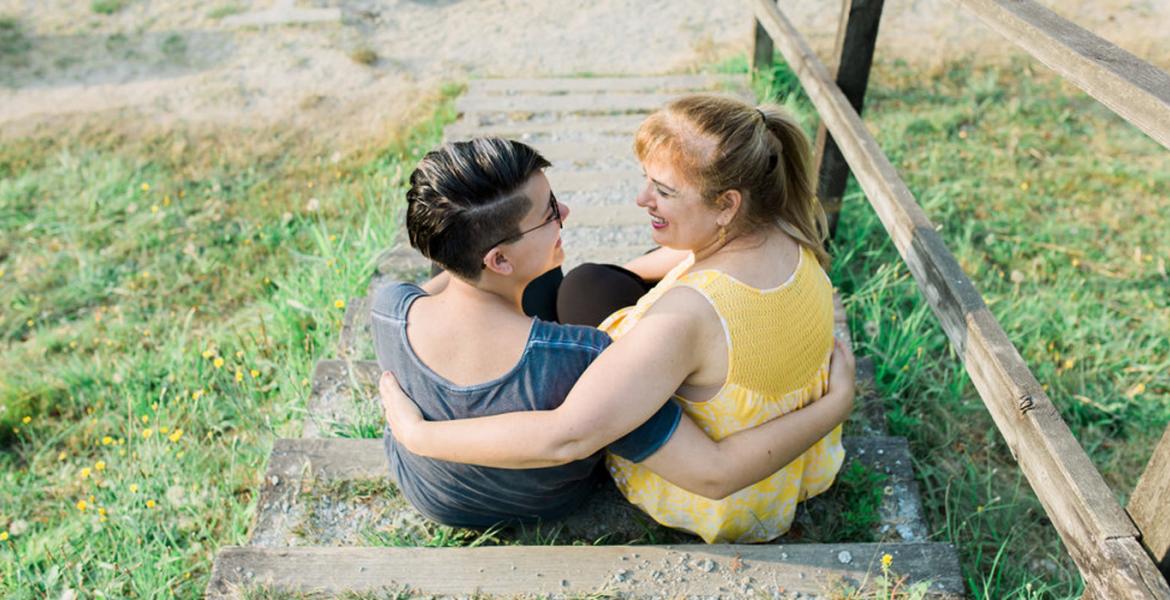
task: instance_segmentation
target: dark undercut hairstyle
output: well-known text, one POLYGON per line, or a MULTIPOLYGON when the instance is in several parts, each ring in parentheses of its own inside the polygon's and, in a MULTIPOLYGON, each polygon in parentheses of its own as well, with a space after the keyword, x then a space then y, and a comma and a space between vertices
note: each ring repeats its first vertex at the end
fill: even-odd
POLYGON ((532 202, 520 189, 531 177, 551 164, 535 150, 524 143, 498 138, 477 138, 469 141, 448 143, 427 153, 410 176, 410 188, 407 192, 406 224, 411 245, 429 259, 439 264, 453 275, 469 281, 477 281, 482 273, 483 258, 490 246, 518 235, 520 221, 531 208, 532 202))

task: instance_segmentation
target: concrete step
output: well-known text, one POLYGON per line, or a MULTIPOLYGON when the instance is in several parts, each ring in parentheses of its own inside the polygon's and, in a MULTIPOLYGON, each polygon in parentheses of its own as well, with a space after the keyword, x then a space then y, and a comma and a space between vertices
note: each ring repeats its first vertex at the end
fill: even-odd
POLYGON ((468 82, 468 94, 484 95, 491 94, 562 94, 592 92, 616 93, 653 92, 741 91, 750 87, 745 75, 697 74, 636 77, 586 77, 519 79, 478 79, 468 82))
POLYGON ((561 194, 576 192, 607 192, 618 198, 624 198, 626 202, 632 203, 644 180, 641 169, 631 168, 608 169, 566 170, 549 169, 546 173, 554 193, 561 194))
POLYGON ((639 93, 582 92, 562 95, 553 95, 529 93, 503 94, 479 94, 470 91, 456 99, 455 106, 457 111, 466 115, 485 113, 520 113, 525 114, 546 113, 609 114, 649 114, 680 94, 674 93, 643 92, 639 93))
POLYGON ((554 140, 569 141, 586 139, 599 135, 617 135, 628 136, 632 141, 632 135, 644 119, 645 115, 630 115, 591 116, 587 115, 563 115, 558 119, 504 121, 493 124, 477 124, 464 119, 447 126, 443 133, 446 140, 458 140, 481 136, 491 136, 511 138, 534 143, 554 140))
MULTIPOLYGON (((371 539, 415 540, 421 546, 430 536, 418 533, 434 527, 402 499, 391 482, 382 439, 280 439, 275 443, 260 491, 258 506, 250 537, 250 545, 276 547, 321 544, 322 540, 351 545, 373 545, 371 539)), ((842 521, 841 512, 860 499, 878 500, 875 521, 866 535, 875 540, 900 541, 923 541, 927 536, 907 444, 902 437, 846 437, 844 442, 848 459, 841 480, 827 492, 802 504, 792 531, 781 542, 839 542, 842 535, 857 533, 857 527, 842 521), (871 488, 881 485, 880 494, 871 488)), ((626 502, 608 481, 571 517, 536 527, 507 528, 494 534, 499 543, 545 543, 554 538, 558 544, 585 543, 681 542, 698 540, 690 535, 663 527, 626 502)))
MULTIPOLYGON (((302 438, 345 437, 359 437, 361 432, 368 432, 368 437, 379 435, 383 421, 377 396, 377 382, 381 372, 376 362, 369 360, 321 360, 316 363, 307 404, 307 414, 302 426, 302 438)), ((372 337, 369 332, 370 319, 367 299, 351 301, 350 306, 365 304, 367 309, 347 312, 339 342, 339 351, 346 355, 368 359, 374 357, 372 337)))
POLYGON ((399 592, 415 597, 602 597, 641 598, 743 597, 782 598, 873 597, 878 591, 882 556, 891 555, 890 571, 907 580, 897 586, 904 590, 925 586, 921 598, 962 598, 966 595, 954 546, 940 543, 907 544, 856 544, 757 546, 749 545, 483 547, 475 548, 288 548, 282 549, 227 547, 221 550, 214 565, 206 598, 235 598, 257 588, 288 592, 344 593, 399 592))

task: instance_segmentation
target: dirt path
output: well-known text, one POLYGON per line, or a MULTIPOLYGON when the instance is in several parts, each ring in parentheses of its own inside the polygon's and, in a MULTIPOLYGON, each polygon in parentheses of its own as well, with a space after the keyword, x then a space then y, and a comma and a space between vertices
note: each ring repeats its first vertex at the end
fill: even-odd
MULTIPOLYGON (((271 0, 166 1, 120 0, 121 8, 108 15, 95 13, 89 0, 0 0, 0 54, 0 129, 6 135, 21 135, 59 122, 63 116, 133 122, 295 127, 353 143, 398 121, 444 81, 458 81, 473 76, 519 76, 583 74, 643 74, 687 71, 748 50, 750 17, 747 2, 696 0, 598 0, 588 3, 527 0, 271 0)), ((878 55, 928 63, 979 51, 1001 53, 1010 47, 947 0, 887 0, 878 55)), ((1170 45, 1156 28, 1170 20, 1170 1, 1074 0, 1055 7, 1064 15, 1154 62, 1170 65, 1170 45)), ((790 2, 788 12, 819 50, 830 47, 837 16, 836 2, 790 2)))

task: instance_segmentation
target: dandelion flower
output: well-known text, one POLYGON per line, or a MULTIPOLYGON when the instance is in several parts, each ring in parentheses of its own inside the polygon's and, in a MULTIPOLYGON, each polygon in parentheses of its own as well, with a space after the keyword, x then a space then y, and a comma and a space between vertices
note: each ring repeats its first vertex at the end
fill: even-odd
POLYGON ((237 382, 241 382, 244 378, 244 374, 241 370, 237 370, 235 373, 235 379, 237 382))
POLYGON ((91 469, 88 467, 86 467, 81 469, 80 473, 80 477, 81 479, 85 479, 89 477, 91 473, 91 469))
POLYGON ((76 508, 80 511, 84 512, 87 508, 88 504, 85 500, 79 500, 76 504, 76 508))
POLYGON ((25 424, 29 424, 32 420, 31 416, 26 416, 22 418, 22 423, 25 424))
POLYGON ((174 432, 169 435, 168 438, 171 442, 178 442, 181 438, 183 434, 183 429, 175 429, 174 432))
POLYGON ((884 569, 888 569, 892 563, 893 559, 892 555, 885 553, 881 558, 881 564, 884 569))
POLYGON ((138 485, 136 484, 130 484, 129 489, 130 493, 136 493, 138 490, 138 485))
POLYGON ((224 364, 224 359, 221 357, 216 357, 213 362, 214 367, 217 369, 222 368, 224 364))
POLYGON ((144 439, 150 438, 153 434, 153 430, 149 428, 143 430, 142 435, 144 439))
POLYGON ((2 531, 4 532, 0 532, 0 542, 7 541, 9 538, 9 533, 6 531, 2 531))
POLYGON ((202 356, 204 359, 208 359, 214 356, 214 352, 209 349, 202 352, 202 356))
POLYGON ((151 188, 150 184, 146 182, 143 182, 140 187, 141 191, 146 192, 148 192, 151 188))
POLYGON ((101 444, 105 446, 106 445, 110 445, 114 442, 113 441, 112 437, 108 436, 104 436, 101 441, 101 444))
POLYGON ((107 514, 107 510, 103 507, 99 507, 98 510, 98 514, 102 516, 104 516, 107 514))
POLYGON ((345 308, 345 301, 341 299, 337 299, 336 301, 335 299, 334 305, 337 309, 341 309, 345 308))
POLYGON ((258 378, 260 374, 259 370, 254 369, 250 369, 250 374, 252 378, 258 378))
POLYGON ((140 418, 142 423, 146 424, 150 420, 148 415, 142 415, 140 418))
POLYGON ((154 500, 152 499, 146 501, 146 507, 150 509, 154 508, 156 504, 154 500))
POLYGON ((192 393, 192 399, 194 400, 198 400, 204 393, 203 389, 199 389, 192 393))
POLYGON ((94 468, 98 471, 104 471, 106 467, 106 465, 105 461, 98 460, 95 464, 94 468))

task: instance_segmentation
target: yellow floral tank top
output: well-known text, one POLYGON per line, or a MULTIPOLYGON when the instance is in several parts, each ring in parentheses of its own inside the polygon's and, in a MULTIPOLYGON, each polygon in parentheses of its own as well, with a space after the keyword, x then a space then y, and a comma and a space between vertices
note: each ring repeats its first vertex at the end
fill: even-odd
MULTIPOLYGON (((722 320, 729 350, 729 372, 723 387, 711 399, 697 403, 676 396, 686 413, 715 440, 795 410, 824 395, 827 385, 829 361, 833 345, 833 305, 831 284, 810 250, 802 248, 798 265, 790 279, 774 289, 757 290, 717 270, 688 271, 694 263, 693 255, 681 263, 635 305, 614 313, 599 326, 615 339, 628 332, 661 296, 675 286, 688 286, 705 296, 722 320)), ((608 458, 609 471, 625 497, 663 525, 696 533, 708 543, 770 541, 785 533, 791 525, 797 503, 825 491, 833 482, 844 458, 840 425, 794 461, 767 478, 720 500, 711 500, 678 488, 640 465, 611 454, 608 458)))

